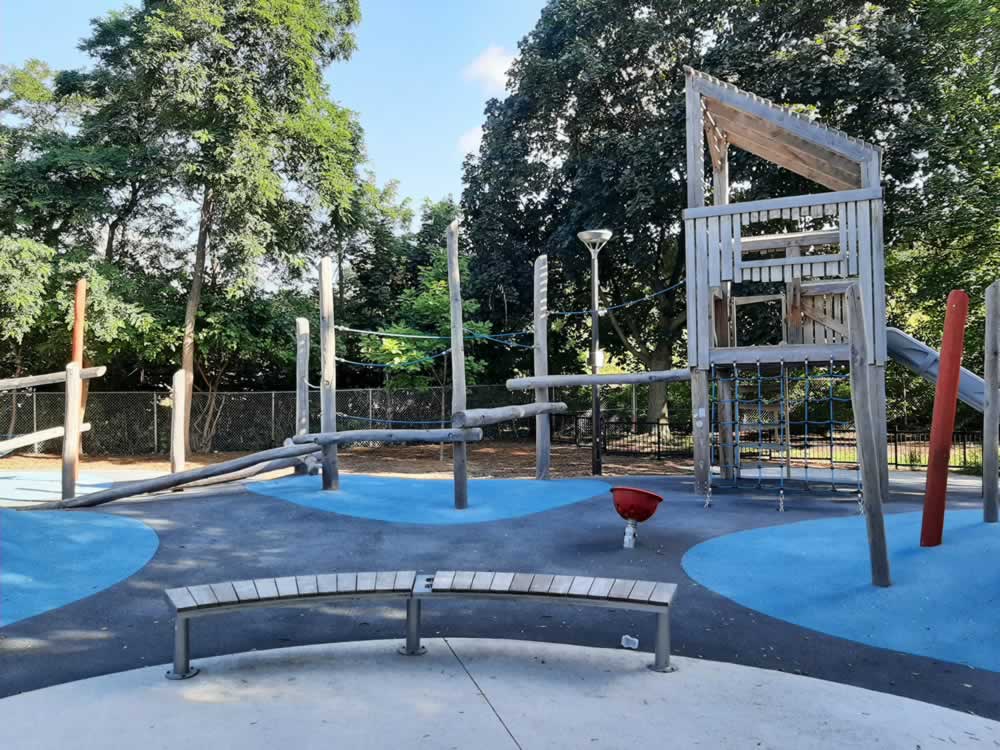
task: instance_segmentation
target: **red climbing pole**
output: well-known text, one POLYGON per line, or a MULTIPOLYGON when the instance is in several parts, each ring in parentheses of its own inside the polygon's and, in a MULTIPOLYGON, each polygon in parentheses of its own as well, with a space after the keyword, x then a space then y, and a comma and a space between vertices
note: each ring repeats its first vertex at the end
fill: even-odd
POLYGON ((920 544, 925 547, 940 545, 942 541, 947 489, 948 469, 955 421, 964 336, 969 304, 968 294, 961 290, 954 290, 948 296, 932 419, 929 454, 920 544))

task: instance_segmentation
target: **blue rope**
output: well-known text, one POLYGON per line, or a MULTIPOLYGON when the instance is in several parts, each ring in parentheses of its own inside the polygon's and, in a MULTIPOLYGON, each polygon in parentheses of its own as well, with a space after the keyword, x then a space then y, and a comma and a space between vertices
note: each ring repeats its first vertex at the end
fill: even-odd
POLYGON ((466 339, 477 340, 489 340, 489 341, 501 344, 510 348, 525 349, 529 350, 534 349, 533 345, 522 344, 512 341, 508 341, 489 334, 470 334, 465 337, 466 339))
MULTIPOLYGON (((671 286, 640 298, 621 303, 605 308, 599 308, 597 311, 599 315, 612 311, 628 307, 648 301, 674 290, 685 283, 683 279, 671 286)), ((550 311, 549 316, 566 316, 591 315, 594 310, 589 309, 577 311, 550 311)))
POLYGON ((449 348, 435 354, 415 359, 397 363, 383 363, 361 362, 344 359, 337 357, 336 361, 340 363, 375 369, 396 368, 409 366, 429 362, 446 355, 452 350, 449 348))
POLYGON ((369 423, 386 424, 415 425, 435 425, 450 424, 450 420, 397 420, 370 418, 337 412, 337 418, 352 419, 369 423))

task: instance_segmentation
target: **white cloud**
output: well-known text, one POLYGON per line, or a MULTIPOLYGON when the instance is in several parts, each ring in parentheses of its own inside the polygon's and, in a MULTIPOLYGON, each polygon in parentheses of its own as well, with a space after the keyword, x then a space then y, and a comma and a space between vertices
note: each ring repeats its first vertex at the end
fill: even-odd
POLYGON ((466 131, 459 136, 457 143, 457 147, 459 151, 463 156, 470 153, 477 153, 482 140, 483 132, 482 127, 477 126, 466 131))
POLYGON ((503 47, 492 45, 487 48, 465 67, 463 75, 466 80, 478 82, 487 95, 499 95, 504 92, 507 80, 507 72, 514 59, 514 55, 506 51, 503 47))

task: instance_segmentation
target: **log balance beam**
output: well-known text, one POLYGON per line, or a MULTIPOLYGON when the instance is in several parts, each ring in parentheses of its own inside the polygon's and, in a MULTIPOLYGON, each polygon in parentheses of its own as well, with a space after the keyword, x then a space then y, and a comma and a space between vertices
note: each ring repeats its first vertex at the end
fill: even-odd
POLYGON ((590 375, 585 374, 573 375, 555 375, 515 378, 506 380, 506 386, 509 391, 566 386, 619 385, 630 384, 642 384, 654 382, 672 382, 689 381, 691 376, 689 369, 675 369, 663 371, 652 371, 641 373, 625 373, 590 375))
POLYGON ((404 443, 477 442, 482 440, 483 432, 479 429, 367 429, 325 433, 315 433, 294 436, 291 441, 295 444, 313 444, 319 446, 335 444, 340 445, 361 442, 375 441, 385 443, 404 443))
POLYGON ((568 406, 561 402, 537 402, 531 404, 513 405, 502 407, 467 410, 453 413, 452 422, 455 428, 462 428, 480 427, 523 418, 552 414, 562 414, 568 412, 568 406))

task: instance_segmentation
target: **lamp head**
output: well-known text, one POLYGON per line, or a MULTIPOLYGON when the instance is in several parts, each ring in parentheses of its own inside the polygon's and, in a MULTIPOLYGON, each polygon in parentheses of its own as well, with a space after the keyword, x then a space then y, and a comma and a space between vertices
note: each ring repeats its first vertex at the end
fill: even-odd
POLYGON ((613 234, 610 230, 602 229, 588 230, 579 232, 577 237, 592 253, 596 253, 612 238, 613 234))

